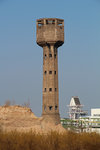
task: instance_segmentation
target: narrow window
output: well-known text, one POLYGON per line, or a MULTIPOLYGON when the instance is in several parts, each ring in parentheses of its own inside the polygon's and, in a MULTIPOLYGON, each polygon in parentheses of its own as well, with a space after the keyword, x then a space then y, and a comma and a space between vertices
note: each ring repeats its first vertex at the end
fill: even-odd
POLYGON ((58 26, 62 26, 62 25, 61 21, 59 24, 58 22, 58 26))
POLYGON ((44 58, 46 59, 47 55, 45 54, 44 58))
POLYGON ((53 19, 52 24, 55 24, 55 20, 54 21, 53 19))
POLYGON ((57 91, 57 88, 55 88, 55 91, 57 91))
POLYGON ((49 110, 52 110, 52 106, 49 106, 49 110))
POLYGON ((46 76, 47 72, 47 71, 45 71, 44 73, 46 76))
POLYGON ((54 54, 54 58, 56 58, 56 54, 54 54))
POLYGON ((49 71, 49 74, 52 74, 52 71, 49 71))
POLYGON ((51 24, 52 24, 52 20, 48 20, 48 23, 51 24))
POLYGON ((52 90, 52 88, 49 88, 50 93, 52 90))
POLYGON ((55 110, 57 110, 58 106, 55 106, 55 110))
POLYGON ((48 24, 48 20, 46 20, 46 24, 48 24))
POLYGON ((38 24, 39 27, 43 26, 41 25, 43 24, 38 24))
POLYGON ((44 25, 42 23, 38 23, 39 28, 40 27, 44 25))
POLYGON ((49 54, 50 59, 52 56, 52 54, 49 54))
POLYGON ((56 74, 56 70, 54 73, 56 74))
POLYGON ((44 92, 46 92, 46 88, 45 87, 44 92))

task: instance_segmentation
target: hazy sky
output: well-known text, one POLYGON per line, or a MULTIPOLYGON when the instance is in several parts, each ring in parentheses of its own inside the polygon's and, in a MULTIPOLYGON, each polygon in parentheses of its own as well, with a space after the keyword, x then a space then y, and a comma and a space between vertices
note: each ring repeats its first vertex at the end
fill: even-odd
POLYGON ((68 109, 66 105, 68 105, 72 96, 79 96, 81 103, 85 105, 83 109, 89 110, 92 108, 100 108, 100 0, 0 0, 0 105, 4 104, 6 100, 14 101, 18 104, 22 104, 30 100, 31 107, 33 112, 38 116, 40 116, 42 111, 42 59, 43 52, 41 47, 36 44, 36 19, 47 17, 47 18, 51 17, 62 18, 64 19, 65 29, 65 41, 64 45, 59 48, 59 58, 58 62, 59 68, 59 91, 60 111, 61 117, 66 117, 68 109))

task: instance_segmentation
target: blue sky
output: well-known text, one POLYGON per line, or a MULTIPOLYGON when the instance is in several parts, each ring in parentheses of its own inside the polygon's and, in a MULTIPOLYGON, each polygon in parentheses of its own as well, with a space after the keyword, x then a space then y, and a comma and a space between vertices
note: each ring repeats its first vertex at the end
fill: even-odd
POLYGON ((29 100, 33 112, 38 116, 40 116, 42 111, 42 54, 43 52, 41 47, 36 44, 36 19, 42 18, 49 17, 63 18, 65 26, 65 42, 63 46, 59 48, 59 58, 58 62, 59 66, 59 90, 60 112, 62 118, 67 116, 66 112, 68 111, 67 106, 72 96, 79 96, 81 103, 85 105, 84 109, 89 110, 91 108, 95 108, 100 107, 100 1, 98 0, 34 0, 0 0, 0 105, 4 104, 6 100, 14 101, 18 104, 23 104, 29 100))

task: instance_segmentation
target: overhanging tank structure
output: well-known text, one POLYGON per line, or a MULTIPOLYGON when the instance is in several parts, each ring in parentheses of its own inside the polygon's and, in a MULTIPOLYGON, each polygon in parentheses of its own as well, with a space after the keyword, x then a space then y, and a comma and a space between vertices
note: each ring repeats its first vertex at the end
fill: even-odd
POLYGON ((42 111, 42 116, 46 122, 50 121, 49 122, 53 121, 53 123, 58 124, 60 123, 59 106, 59 97, 58 80, 58 47, 60 47, 64 42, 64 21, 63 19, 51 18, 44 18, 42 19, 38 19, 37 22, 37 44, 42 47, 43 47, 43 94, 42 111))

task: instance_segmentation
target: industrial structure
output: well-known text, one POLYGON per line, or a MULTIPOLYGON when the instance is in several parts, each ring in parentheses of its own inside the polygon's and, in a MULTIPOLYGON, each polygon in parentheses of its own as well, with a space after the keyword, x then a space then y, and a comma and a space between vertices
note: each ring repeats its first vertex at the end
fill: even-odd
POLYGON ((73 120, 77 119, 81 116, 85 116, 87 113, 87 111, 83 111, 83 109, 82 111, 83 105, 82 106, 78 97, 72 97, 70 103, 70 105, 68 105, 69 109, 69 113, 68 111, 70 119, 74 119, 73 120))
POLYGON ((79 120, 80 123, 81 121, 81 125, 84 130, 84 131, 89 132, 99 132, 100 134, 100 108, 94 108, 96 109, 91 109, 91 116, 80 117, 79 120))
POLYGON ((51 121, 56 124, 59 124, 60 122, 59 105, 59 98, 58 81, 58 50, 57 48, 61 46, 64 42, 64 21, 63 19, 51 18, 44 18, 42 19, 38 19, 37 22, 37 44, 42 47, 43 47, 43 93, 42 91, 43 95, 42 112, 42 116, 46 122, 51 122, 51 121))
POLYGON ((95 132, 100 133, 100 108, 94 108, 96 109, 91 109, 91 114, 92 115, 88 116, 87 115, 83 117, 84 116, 81 116, 77 119, 62 118, 61 119, 61 123, 63 127, 68 129, 69 130, 74 130, 76 132, 95 132))

